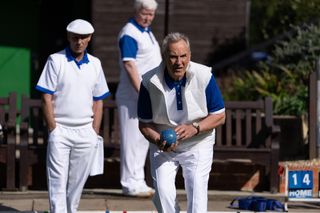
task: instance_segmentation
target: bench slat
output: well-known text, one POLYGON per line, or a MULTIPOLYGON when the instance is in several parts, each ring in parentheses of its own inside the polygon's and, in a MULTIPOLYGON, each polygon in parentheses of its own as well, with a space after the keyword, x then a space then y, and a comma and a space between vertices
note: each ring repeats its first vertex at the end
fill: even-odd
POLYGON ((246 128, 245 126, 246 130, 246 139, 245 143, 247 147, 252 141, 252 111, 250 109, 246 109, 246 128))
POLYGON ((242 110, 236 110, 236 119, 235 117, 236 121, 236 146, 241 147, 242 145, 242 121, 243 115, 242 110))
POLYGON ((257 134, 261 131, 262 125, 262 121, 261 110, 257 110, 256 113, 256 134, 257 134))
MULTIPOLYGON (((226 125, 225 123, 226 129, 226 146, 230 146, 231 148, 232 144, 232 114, 231 110, 227 109, 226 112, 226 125)), ((223 142, 220 144, 223 145, 223 142)))
POLYGON ((228 109, 242 109, 244 110, 249 108, 252 109, 259 109, 264 108, 264 102, 263 100, 259 100, 257 101, 226 101, 225 103, 225 107, 228 109))

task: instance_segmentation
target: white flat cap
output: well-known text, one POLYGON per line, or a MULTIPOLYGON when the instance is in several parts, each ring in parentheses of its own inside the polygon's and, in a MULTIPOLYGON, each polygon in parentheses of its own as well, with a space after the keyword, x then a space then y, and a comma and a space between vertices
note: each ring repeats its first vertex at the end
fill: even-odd
POLYGON ((87 21, 81 19, 77 19, 69 23, 66 29, 69 32, 82 35, 91 34, 94 32, 94 29, 92 25, 87 21))

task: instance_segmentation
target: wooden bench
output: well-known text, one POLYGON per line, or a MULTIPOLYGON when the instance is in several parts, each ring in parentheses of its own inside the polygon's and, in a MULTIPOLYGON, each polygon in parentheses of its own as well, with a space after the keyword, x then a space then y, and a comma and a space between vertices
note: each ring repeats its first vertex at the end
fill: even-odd
MULTIPOLYGON (((18 147, 20 152, 19 175, 19 188, 23 191, 29 189, 38 189, 46 187, 46 151, 48 135, 47 129, 42 110, 42 104, 40 99, 34 99, 23 96, 22 99, 22 109, 20 114, 21 118, 20 129, 20 135, 21 141, 18 147)), ((100 134, 104 139, 104 150, 106 163, 115 162, 119 164, 120 160, 120 149, 118 113, 115 101, 111 100, 104 101, 103 117, 100 134)), ((88 183, 88 185, 99 187, 96 183, 88 183)), ((121 171, 118 169, 112 172, 118 173, 121 171)), ((95 176, 91 182, 95 182, 97 178, 95 176)), ((119 179, 117 184, 119 185, 120 181, 119 179)), ((99 180, 101 184, 103 180, 99 180)), ((109 185, 107 186, 111 187, 113 186, 109 185)))
POLYGON ((269 97, 264 100, 252 101, 225 101, 226 113, 226 120, 225 125, 219 127, 216 131, 216 141, 214 151, 214 160, 248 160, 254 164, 263 165, 266 169, 266 174, 269 180, 269 190, 272 192, 277 192, 279 187, 278 167, 279 157, 279 139, 280 127, 273 125, 273 116, 272 99, 269 97))
MULTIPOLYGON (((279 158, 279 128, 273 124, 273 120, 272 101, 270 97, 264 100, 254 101, 226 101, 226 124, 216 129, 216 141, 214 155, 214 160, 226 161, 239 160, 245 160, 257 165, 260 165, 266 168, 266 176, 269 181, 269 188, 271 192, 277 192, 279 187, 277 170, 279 158)), ((22 121, 21 126, 21 147, 20 188, 26 189, 28 185, 33 183, 29 180, 33 180, 31 166, 40 162, 45 162, 47 132, 41 110, 41 101, 28 99, 23 97, 22 103, 23 107, 21 114, 22 121)), ((104 102, 104 111, 100 134, 103 136, 105 145, 105 175, 89 178, 89 182, 86 186, 97 188, 116 188, 120 187, 120 168, 118 168, 120 161, 120 126, 118 118, 118 110, 115 101, 109 99, 104 102)), ((45 185, 45 166, 42 166, 43 173, 42 181, 45 185)), ((148 171, 145 175, 149 176, 148 171)), ((152 183, 151 180, 146 182, 152 183)))
MULTIPOLYGON (((0 123, 2 127, 2 134, 0 137, 0 163, 5 165, 5 181, 3 189, 8 190, 15 190, 16 188, 15 168, 16 162, 16 117, 17 113, 16 102, 17 97, 16 93, 10 93, 8 97, 0 97, 0 123)), ((3 180, 3 177, 0 178, 3 180)))
MULTIPOLYGON (((266 177, 269 183, 269 190, 272 192, 277 192, 279 187, 279 178, 277 173, 279 158, 279 139, 280 127, 273 125, 273 116, 272 99, 269 97, 263 100, 253 101, 225 101, 226 111, 226 124, 216 129, 216 141, 214 155, 214 160, 222 161, 237 162, 237 166, 242 159, 246 164, 249 162, 255 165, 263 166, 265 169, 266 177)), ((106 161, 113 161, 120 158, 119 124, 116 103, 112 100, 108 100, 104 105, 104 115, 101 135, 105 138, 105 155, 106 161)), ((183 183, 183 180, 176 181, 183 183)), ((182 177, 177 178, 182 180, 182 177)), ((146 166, 148 167, 148 161, 146 166)), ((213 169, 213 173, 216 171, 213 169)))
POLYGON ((21 120, 20 127, 20 144, 16 147, 20 150, 19 173, 19 187, 21 191, 27 190, 31 186, 32 189, 39 189, 46 185, 46 151, 48 135, 47 129, 42 110, 42 105, 40 99, 32 99, 22 95, 22 100, 21 104, 22 106, 20 116, 21 120))
POLYGON ((103 113, 103 117, 101 125, 100 135, 104 138, 105 156, 108 162, 109 161, 120 161, 120 125, 118 117, 118 111, 116 103, 114 100, 109 99, 104 102, 103 113))

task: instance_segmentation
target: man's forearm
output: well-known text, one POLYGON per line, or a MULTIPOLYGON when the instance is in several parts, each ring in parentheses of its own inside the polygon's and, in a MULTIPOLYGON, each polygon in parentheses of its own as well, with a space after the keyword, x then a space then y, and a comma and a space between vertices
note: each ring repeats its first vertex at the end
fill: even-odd
POLYGON ((93 121, 93 128, 97 134, 99 134, 101 122, 102 121, 103 109, 103 101, 101 100, 97 100, 99 101, 94 101, 93 106, 93 114, 94 112, 93 121))
POLYGON ((134 88, 138 93, 140 89, 141 80, 139 74, 139 73, 136 66, 134 61, 127 61, 123 62, 124 67, 127 72, 131 83, 134 88))
POLYGON ((160 140, 160 134, 154 129, 152 124, 147 123, 139 122, 139 128, 141 132, 147 140, 151 143, 158 145, 158 144, 160 140))
POLYGON ((209 115, 201 121, 199 122, 200 126, 200 131, 207 131, 215 128, 219 126, 224 124, 225 120, 225 114, 223 111, 222 113, 216 114, 211 114, 209 115))
POLYGON ((50 94, 43 94, 42 97, 42 102, 43 114, 44 114, 47 125, 49 131, 51 131, 56 127, 56 123, 54 118, 54 114, 52 100, 52 95, 50 94))

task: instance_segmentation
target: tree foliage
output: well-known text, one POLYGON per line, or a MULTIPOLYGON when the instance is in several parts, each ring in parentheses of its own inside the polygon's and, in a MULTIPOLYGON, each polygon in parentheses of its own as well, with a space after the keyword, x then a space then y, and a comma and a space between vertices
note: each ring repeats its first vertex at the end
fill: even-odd
POLYGON ((295 33, 288 39, 280 42, 274 46, 273 51, 270 53, 271 57, 271 61, 261 62, 255 70, 248 70, 234 76, 232 85, 225 95, 226 99, 239 100, 255 100, 262 97, 270 96, 273 98, 275 114, 284 115, 301 115, 307 113, 308 93, 308 84, 309 74, 315 70, 316 64, 320 55, 320 25, 311 24, 311 25, 300 27, 292 27, 295 33))
POLYGON ((250 44, 256 44, 269 39, 284 32, 288 30, 293 26, 300 25, 303 23, 310 23, 316 21, 320 19, 320 0, 267 0, 269 1, 261 0, 251 0, 251 6, 250 29, 250 44))

